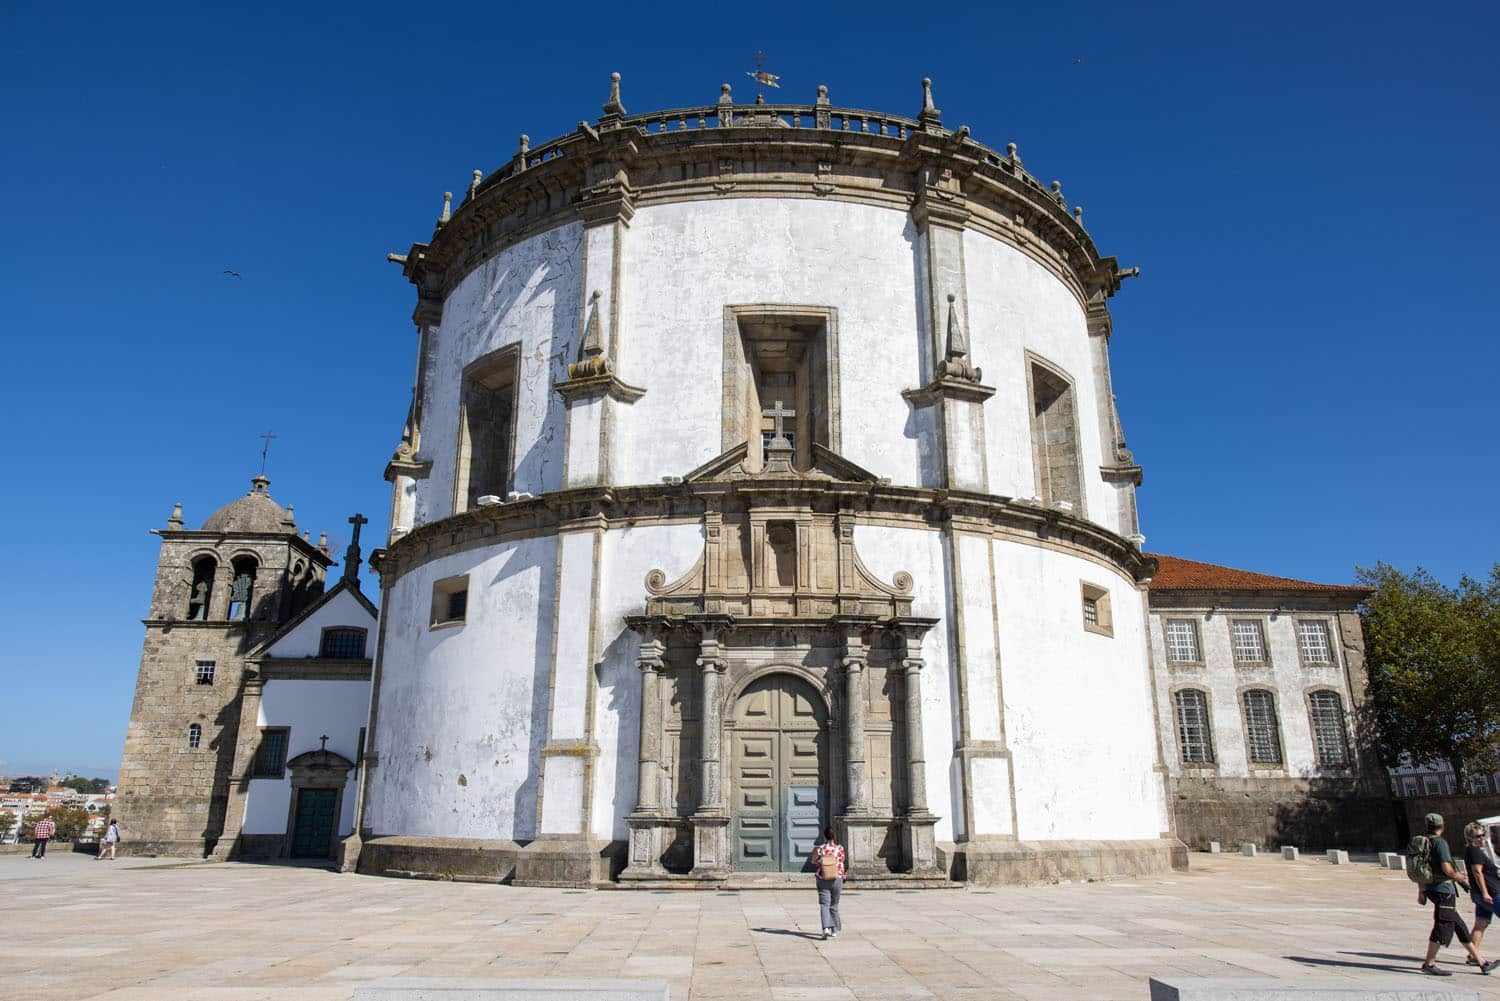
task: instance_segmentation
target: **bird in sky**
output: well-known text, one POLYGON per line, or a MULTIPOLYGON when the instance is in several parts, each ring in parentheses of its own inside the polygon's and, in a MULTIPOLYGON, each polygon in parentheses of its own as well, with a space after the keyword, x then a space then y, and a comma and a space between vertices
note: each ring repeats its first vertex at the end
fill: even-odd
POLYGON ((228 269, 224 269, 222 273, 225 275, 237 280, 241 280, 241 276, 238 272, 228 269))

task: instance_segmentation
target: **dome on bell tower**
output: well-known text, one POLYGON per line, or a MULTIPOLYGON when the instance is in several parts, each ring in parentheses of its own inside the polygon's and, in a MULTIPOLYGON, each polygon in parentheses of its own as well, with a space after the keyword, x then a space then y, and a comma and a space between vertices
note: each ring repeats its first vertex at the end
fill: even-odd
POLYGON ((262 474, 252 478, 252 488, 248 494, 218 509, 203 524, 201 530, 222 533, 265 533, 296 534, 296 526, 290 509, 284 509, 269 496, 269 479, 262 474))

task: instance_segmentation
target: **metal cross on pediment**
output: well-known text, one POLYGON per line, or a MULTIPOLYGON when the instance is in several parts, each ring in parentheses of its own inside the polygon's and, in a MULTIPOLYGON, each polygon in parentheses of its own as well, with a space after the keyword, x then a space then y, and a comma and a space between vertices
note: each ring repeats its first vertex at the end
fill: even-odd
POLYGON ((326 752, 326 745, 329 738, 328 735, 325 734, 320 737, 321 744, 320 751, 326 752))
POLYGON ((784 419, 792 418, 796 416, 795 410, 785 407, 782 400, 777 399, 773 407, 763 409, 763 416, 772 418, 774 433, 772 444, 781 447, 788 447, 789 443, 785 437, 784 419))

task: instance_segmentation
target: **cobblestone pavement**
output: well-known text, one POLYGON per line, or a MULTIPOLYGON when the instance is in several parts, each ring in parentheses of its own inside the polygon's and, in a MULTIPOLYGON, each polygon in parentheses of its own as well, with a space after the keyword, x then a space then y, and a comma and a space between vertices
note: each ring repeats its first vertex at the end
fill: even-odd
MULTIPOLYGON (((367 980, 389 976, 628 978, 666 978, 676 1000, 719 998, 830 1001, 853 998, 1030 999, 1145 999, 1150 975, 1250 977, 1388 977, 1415 972, 1430 921, 1404 876, 1369 863, 1335 867, 1323 861, 1193 854, 1191 873, 1121 882, 1019 888, 849 892, 842 902, 846 932, 834 941, 820 941, 814 891, 673 892, 555 890, 343 876, 317 869, 140 859, 110 863, 57 851, 40 863, 23 856, 0 856, 0 905, 6 934, 0 998, 135 1001, 336 1001, 367 980)), ((1500 998, 1500 975, 1479 977, 1455 947, 1442 955, 1455 977, 1444 982, 1500 998)))

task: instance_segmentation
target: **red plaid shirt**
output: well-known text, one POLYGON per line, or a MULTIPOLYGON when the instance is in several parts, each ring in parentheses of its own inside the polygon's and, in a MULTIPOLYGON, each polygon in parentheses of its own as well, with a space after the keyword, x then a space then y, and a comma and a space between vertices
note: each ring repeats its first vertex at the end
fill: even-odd
POLYGON ((816 870, 821 859, 830 855, 837 859, 838 873, 841 878, 846 875, 845 854, 844 846, 834 843, 826 842, 815 847, 813 854, 813 863, 816 870))
POLYGON ((52 837, 56 828, 55 822, 49 817, 45 817, 36 823, 33 829, 33 835, 34 839, 48 839, 52 837))

